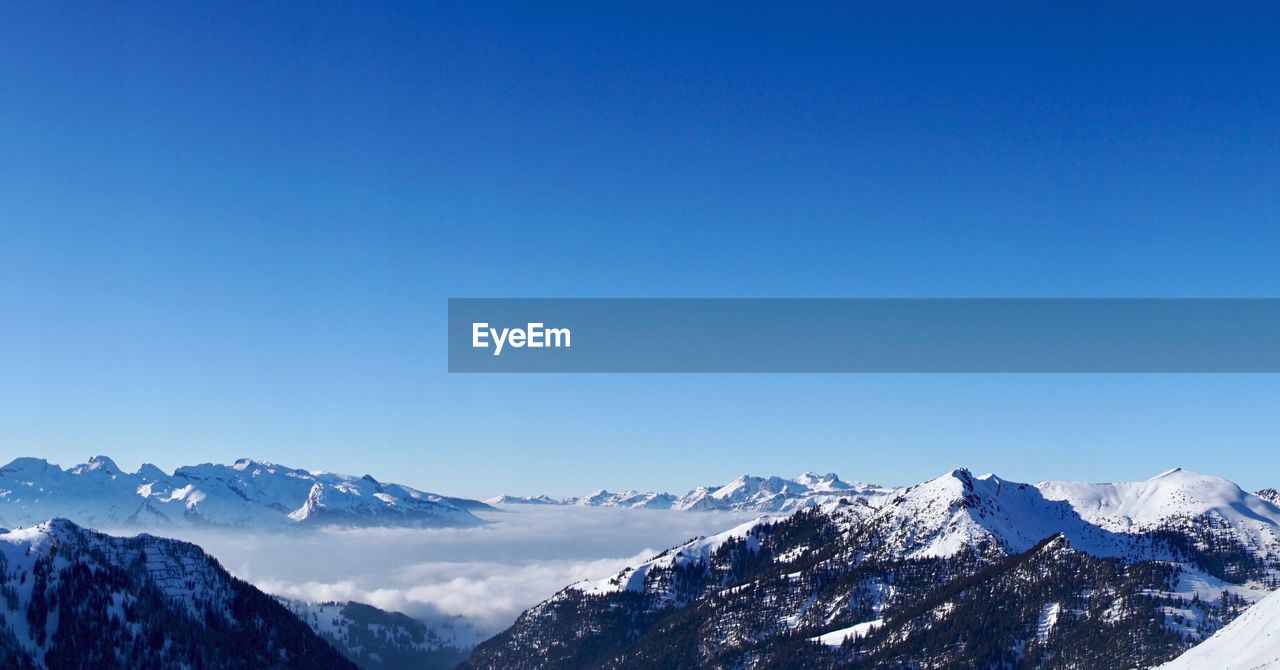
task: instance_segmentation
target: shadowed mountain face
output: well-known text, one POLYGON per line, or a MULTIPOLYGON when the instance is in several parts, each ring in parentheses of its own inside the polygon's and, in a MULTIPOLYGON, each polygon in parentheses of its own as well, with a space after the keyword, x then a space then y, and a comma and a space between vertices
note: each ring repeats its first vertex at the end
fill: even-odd
POLYGON ((9 526, 28 525, 59 516, 90 527, 105 528, 137 527, 162 529, 177 526, 201 526, 274 530, 328 525, 359 526, 466 527, 483 523, 471 511, 492 508, 484 503, 441 496, 400 485, 380 482, 368 475, 361 477, 310 471, 242 459, 231 465, 206 464, 179 468, 171 475, 147 463, 134 473, 124 473, 109 458, 98 456, 86 463, 65 470, 42 459, 20 458, 0 468, 0 520, 9 526))
POLYGON ((293 601, 282 601, 297 616, 363 670, 450 670, 466 658, 475 641, 475 632, 463 620, 439 621, 431 626, 401 613, 385 611, 365 604, 353 602, 304 603, 293 601))
POLYGON ((934 480, 903 489, 878 506, 862 498, 804 510, 779 519, 754 521, 716 536, 694 540, 601 581, 575 584, 526 612, 506 631, 476 648, 467 665, 473 668, 775 667, 960 668, 976 667, 1119 668, 1147 666, 1168 660, 1214 632, 1276 584, 1280 569, 1280 509, 1224 480, 1176 470, 1146 481, 1116 484, 1018 483, 956 470, 934 480))
POLYGON ((276 600, 232 576, 193 544, 143 535, 132 538, 114 537, 86 530, 63 518, 0 534, 0 656, 6 668, 24 669, 95 668, 242 668, 355 669, 351 663, 276 600))

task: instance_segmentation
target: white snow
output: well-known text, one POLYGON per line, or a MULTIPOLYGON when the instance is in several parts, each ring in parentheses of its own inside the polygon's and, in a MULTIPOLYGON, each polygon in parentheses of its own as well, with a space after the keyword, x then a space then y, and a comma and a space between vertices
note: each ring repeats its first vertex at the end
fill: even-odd
POLYGON ((849 627, 830 632, 810 639, 812 641, 831 646, 839 646, 849 638, 859 638, 865 636, 875 629, 883 626, 883 620, 878 619, 853 625, 849 627))
POLYGON ((1060 603, 1055 602, 1046 605, 1042 610, 1039 617, 1037 625, 1037 640, 1043 644, 1048 638, 1057 623, 1061 608, 1060 603))
POLYGON ((1171 662, 1160 666, 1160 670, 1263 670, 1280 668, 1280 592, 1276 592, 1254 605, 1217 633, 1171 662))
POLYGON ((1083 519, 1104 529, 1117 532, 1129 532, 1148 529, 1173 517, 1189 517, 1207 514, 1226 522, 1236 529, 1238 537, 1250 547, 1260 547, 1280 540, 1280 508, 1224 479, 1176 468, 1144 481, 1101 484, 1062 482, 1043 482, 1036 486, 1046 499, 1066 502, 1083 519))

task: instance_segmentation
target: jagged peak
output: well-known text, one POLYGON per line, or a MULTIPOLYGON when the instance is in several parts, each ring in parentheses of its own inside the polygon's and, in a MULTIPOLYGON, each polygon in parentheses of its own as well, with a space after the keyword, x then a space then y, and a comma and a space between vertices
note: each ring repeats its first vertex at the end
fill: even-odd
POLYGON ((246 457, 243 457, 236 460, 231 467, 233 469, 243 471, 253 467, 276 467, 276 464, 263 460, 258 460, 246 457))
POLYGON ((116 464, 110 457, 103 455, 95 455, 90 458, 86 464, 89 470, 101 470, 110 473, 119 473, 120 470, 116 464))
POLYGON ((1058 532, 1045 540, 1042 547, 1046 549, 1051 548, 1070 548, 1070 542, 1065 533, 1063 532, 1058 532))

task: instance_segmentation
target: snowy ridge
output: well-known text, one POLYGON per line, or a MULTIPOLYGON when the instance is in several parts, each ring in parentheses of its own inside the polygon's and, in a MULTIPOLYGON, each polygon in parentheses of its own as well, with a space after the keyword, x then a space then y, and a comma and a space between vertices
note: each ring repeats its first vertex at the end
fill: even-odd
POLYGON ((1012 553, 1023 552, 1045 537, 1060 533, 1076 548, 1096 556, 1137 559, 1143 557, 1178 558, 1153 548, 1148 534, 1159 531, 1194 530, 1210 537, 1237 542, 1263 559, 1280 560, 1280 508, 1245 491, 1227 480, 1178 469, 1142 482, 1095 484, 1060 482, 1025 483, 1011 482, 992 474, 975 477, 966 469, 956 469, 938 478, 902 490, 879 507, 863 522, 880 538, 879 554, 912 557, 949 557, 963 551, 1012 553))
POLYGON ((194 544, 146 535, 129 538, 111 536, 84 529, 65 519, 54 519, 23 529, 0 532, 0 656, 10 668, 103 667, 191 667, 197 659, 210 667, 251 667, 282 658, 292 658, 294 667, 348 667, 343 659, 266 595, 235 579, 194 544), (252 628, 255 644, 247 649, 242 641, 252 628))
POLYGON ((767 519, 763 517, 742 524, 727 531, 711 536, 695 538, 684 544, 666 551, 644 562, 625 568, 614 576, 602 580, 578 582, 568 588, 591 595, 599 595, 623 591, 643 591, 646 585, 645 580, 650 571, 656 568, 670 568, 677 565, 687 565, 703 563, 717 550, 731 540, 746 539, 750 549, 754 547, 751 531, 767 519))
MULTIPOLYGON (((959 468, 917 485, 866 496, 842 496, 831 502, 766 516, 723 533, 696 539, 629 566, 604 579, 575 583, 522 614, 511 628, 477 647, 465 668, 640 667, 670 663, 673 644, 690 651, 684 662, 715 667, 846 667, 862 659, 867 666, 938 667, 941 658, 958 667, 1000 667, 1014 658, 1033 667, 1055 658, 1060 667, 1148 667, 1169 660, 1218 631, 1248 605, 1264 599, 1280 582, 1280 507, 1223 479, 1175 469, 1141 482, 1087 484, 1064 482, 1020 483, 959 468), (983 625, 989 616, 1005 617, 998 628, 983 625), (956 645, 963 639, 984 639, 983 645, 956 645), (796 648, 796 636, 814 643, 796 648)), ((722 496, 748 499, 779 484, 744 480, 722 496)))
POLYGON ((743 475, 724 485, 698 487, 679 497, 666 493, 629 490, 617 494, 602 489, 584 497, 555 498, 543 495, 525 497, 505 495, 487 499, 488 503, 506 505, 529 504, 571 505, 703 511, 787 512, 802 508, 832 503, 840 499, 859 497, 879 502, 895 490, 870 484, 843 482, 834 472, 823 475, 807 472, 795 478, 743 475))
MULTIPOLYGON (((0 557, 5 568, 4 583, 11 585, 17 580, 16 599, 7 604, 3 619, 12 627, 28 652, 41 654, 47 647, 21 634, 29 631, 28 622, 20 615, 29 609, 32 598, 37 596, 34 579, 25 579, 21 576, 34 574, 37 562, 49 561, 54 569, 50 574, 48 588, 57 588, 58 571, 78 561, 95 567, 141 565, 145 572, 145 578, 184 612, 193 617, 202 614, 200 602, 211 603, 211 609, 230 622, 229 595, 221 585, 225 578, 198 546, 189 543, 143 535, 133 538, 118 538, 88 531, 65 519, 54 519, 27 528, 0 533, 0 557)), ((128 594, 118 593, 122 604, 128 600, 128 594)))
MULTIPOLYGON (((1153 531, 1172 531, 1237 543, 1280 575, 1280 508, 1245 491, 1227 480, 1177 469, 1143 482, 1110 484, 1042 483, 1037 485, 1006 481, 991 473, 977 478, 961 467, 927 482, 897 490, 893 495, 863 496, 823 505, 820 509, 841 518, 847 532, 865 538, 861 552, 848 560, 920 558, 948 558, 964 553, 991 558, 1025 552, 1050 536, 1060 535, 1075 549, 1094 556, 1136 560, 1151 559, 1179 561, 1185 557, 1152 538, 1153 531)), ((751 531, 771 519, 766 516, 717 535, 696 539, 626 569, 606 579, 572 585, 568 588, 595 596, 623 590, 644 591, 649 572, 681 563, 703 562, 729 539, 755 540, 751 531)), ((1214 592, 1228 591, 1252 603, 1268 591, 1260 584, 1232 585, 1188 565, 1183 580, 1185 593, 1213 597, 1214 592)))
POLYGON ((473 526, 483 523, 468 510, 486 506, 481 503, 446 497, 395 484, 385 484, 368 475, 360 477, 303 470, 243 458, 229 465, 208 464, 180 467, 171 475, 147 463, 134 473, 124 473, 108 457, 96 456, 86 463, 65 470, 42 459, 20 458, 0 468, 0 517, 9 525, 29 525, 49 518, 64 517, 89 526, 104 528, 132 527, 161 528, 175 525, 265 529, 277 529, 314 525, 473 526))
POLYGON ((1168 528, 1196 519, 1207 519, 1251 550, 1274 555, 1280 545, 1280 506, 1248 492, 1226 479, 1175 468, 1145 481, 1108 484, 1094 484, 1059 482, 1042 482, 1036 486, 1047 500, 1066 502, 1083 521, 1108 531, 1122 533, 1144 532, 1168 528))
MULTIPOLYGON (((1280 508, 1223 479, 1177 469, 1142 482, 1106 484, 1055 482, 1032 484, 1009 482, 992 473, 977 477, 962 467, 915 486, 853 499, 858 505, 826 502, 827 509, 840 510, 850 528, 875 535, 873 557, 949 557, 968 550, 983 556, 1025 552, 1050 535, 1061 534, 1077 549, 1095 555, 1130 559, 1177 559, 1153 546, 1142 534, 1194 523, 1207 523, 1217 537, 1234 539, 1264 559, 1280 562, 1280 508)), ((683 560, 704 555, 731 537, 742 537, 764 518, 712 537, 699 539, 588 587, 574 587, 598 594, 625 583, 632 588, 653 565, 667 565, 672 551, 683 560)), ((741 478, 740 485, 723 494, 725 499, 754 489, 741 478)))
POLYGON ((1280 667, 1280 591, 1257 603, 1211 637, 1171 662, 1160 666, 1160 670, 1273 670, 1280 667))

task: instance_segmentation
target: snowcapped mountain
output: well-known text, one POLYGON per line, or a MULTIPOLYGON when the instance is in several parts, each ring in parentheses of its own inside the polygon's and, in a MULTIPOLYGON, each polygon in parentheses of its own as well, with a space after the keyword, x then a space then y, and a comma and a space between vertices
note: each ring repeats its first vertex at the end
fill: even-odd
MULTIPOLYGON (((714 667, 1071 667, 1112 668, 1143 667, 1167 661, 1220 628, 1248 605, 1280 585, 1280 508, 1222 479, 1175 469, 1146 481, 1115 484, 1019 483, 957 469, 919 485, 862 496, 845 496, 782 516, 765 517, 714 536, 693 540, 607 578, 573 585, 523 614, 512 627, 476 648, 468 668, 697 666, 714 667)), ((754 489, 740 486, 748 500, 777 482, 754 489)))
POLYGON ((397 670, 407 668, 419 670, 445 670, 453 668, 466 657, 472 647, 479 641, 477 632, 465 621, 455 617, 427 623, 396 612, 388 612, 362 603, 348 602, 306 603, 284 599, 280 601, 322 638, 327 641, 363 670, 397 670))
POLYGON ((569 501, 576 501, 578 498, 556 498, 545 495, 525 496, 499 495, 484 500, 485 504, 496 505, 519 505, 523 504, 532 505, 561 505, 574 504, 569 501))
POLYGON ((846 483, 833 473, 823 475, 809 472, 792 479, 743 475, 724 485, 698 487, 679 497, 667 493, 628 491, 614 493, 601 489, 585 497, 554 498, 543 495, 527 497, 505 495, 487 499, 486 503, 507 505, 526 504, 567 505, 708 511, 787 512, 806 507, 835 502, 842 498, 858 497, 878 500, 893 493, 893 489, 859 483, 846 483))
POLYGON ((724 485, 716 487, 698 487, 678 499, 673 507, 683 510, 718 510, 772 512, 785 512, 811 506, 834 502, 840 499, 857 497, 878 500, 892 493, 892 489, 861 483, 846 483, 833 473, 824 475, 808 472, 792 479, 743 475, 724 485))
POLYGON ((1273 670, 1280 667, 1280 592, 1276 592, 1254 605, 1211 637, 1171 662, 1160 666, 1160 670, 1273 670))
MULTIPOLYGON (((991 474, 976 477, 962 468, 932 480, 900 491, 860 523, 878 533, 876 551, 883 555, 916 557, 951 556, 962 550, 1020 552, 1049 535, 1061 533, 1077 548, 1097 556, 1129 558, 1152 555, 1151 535, 1175 533, 1187 536, 1193 545, 1228 541, 1265 560, 1280 560, 1280 508, 1223 479, 1177 469, 1140 482, 1100 484, 1049 481, 1036 484, 1009 482, 991 474)), ((1173 548, 1160 556, 1176 560, 1173 548)))
POLYGON ((471 526, 483 523, 469 511, 489 507, 483 503, 441 496, 396 484, 381 483, 368 475, 361 477, 309 471, 241 458, 232 465, 204 464, 179 468, 171 475, 148 463, 134 473, 124 473, 108 457, 96 456, 86 463, 65 470, 42 459, 20 458, 0 468, 0 520, 11 526, 23 526, 60 516, 94 528, 135 527, 162 528, 179 524, 235 528, 278 529, 318 525, 471 526))
POLYGON ((355 667, 274 599, 234 578, 193 544, 143 535, 131 538, 114 537, 86 530, 63 518, 0 533, 0 654, 4 667, 25 670, 61 668, 166 668, 189 667, 224 668, 268 667, 349 669, 355 667))
POLYGON ((1274 488, 1267 488, 1256 492, 1256 496, 1276 505, 1280 505, 1280 491, 1274 488))
POLYGON ((614 493, 601 489, 588 496, 576 500, 574 504, 586 506, 607 507, 619 507, 651 509, 670 509, 675 499, 673 495, 665 493, 643 492, 632 490, 627 490, 620 493, 614 493))
POLYGON ((486 499, 485 503, 496 505, 542 505, 608 507, 620 507, 640 509, 670 509, 676 498, 669 493, 643 492, 631 490, 615 493, 601 488, 587 496, 579 497, 556 498, 544 495, 530 496, 516 496, 504 495, 486 499))

